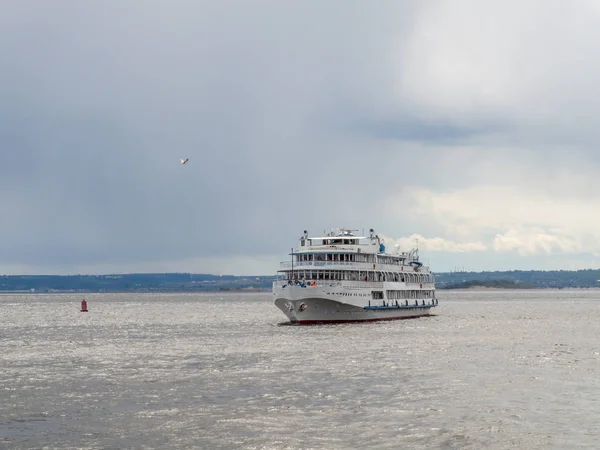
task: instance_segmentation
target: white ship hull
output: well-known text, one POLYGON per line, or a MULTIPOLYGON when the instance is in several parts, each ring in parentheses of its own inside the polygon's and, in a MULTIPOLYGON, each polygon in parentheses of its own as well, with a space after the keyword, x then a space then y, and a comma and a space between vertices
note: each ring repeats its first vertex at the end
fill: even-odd
POLYGON ((370 228, 368 236, 355 236, 350 229, 343 228, 326 232, 321 236, 311 237, 305 229, 297 249, 291 248, 291 261, 281 261, 279 271, 280 277, 273 284, 274 303, 293 324, 310 324, 378 321, 414 318, 431 315, 431 311, 438 303, 435 294, 435 278, 430 269, 419 261, 418 247, 406 252, 387 253, 382 239, 370 228))
MULTIPOLYGON (((305 325, 335 323, 394 320, 416 318, 431 315, 431 309, 437 306, 437 300, 413 300, 407 306, 407 302, 383 301, 376 302, 368 300, 366 294, 356 301, 354 296, 347 299, 337 295, 329 295, 323 291, 332 289, 312 288, 304 288, 297 286, 287 286, 286 288, 274 290, 275 304, 286 316, 291 323, 305 325)), ((360 295, 360 291, 356 294, 360 295)))

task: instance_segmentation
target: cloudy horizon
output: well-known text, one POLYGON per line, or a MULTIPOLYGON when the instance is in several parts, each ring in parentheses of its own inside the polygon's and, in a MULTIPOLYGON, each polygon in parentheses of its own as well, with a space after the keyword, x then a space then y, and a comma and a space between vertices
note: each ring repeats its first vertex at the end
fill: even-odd
POLYGON ((595 44, 600 41, 600 4, 591 0, 567 4, 554 0, 452 2, 448 0, 281 2, 272 0, 207 2, 186 0, 109 2, 56 0, 48 3, 11 0, 0 3, 0 193, 3 209, 0 224, 0 274, 51 274, 181 272, 243 275, 274 274, 305 228, 312 233, 334 227, 373 228, 390 243, 408 249, 418 237, 422 257, 436 273, 454 270, 531 270, 600 268, 598 147, 600 136, 595 120, 600 114, 600 61, 595 44))

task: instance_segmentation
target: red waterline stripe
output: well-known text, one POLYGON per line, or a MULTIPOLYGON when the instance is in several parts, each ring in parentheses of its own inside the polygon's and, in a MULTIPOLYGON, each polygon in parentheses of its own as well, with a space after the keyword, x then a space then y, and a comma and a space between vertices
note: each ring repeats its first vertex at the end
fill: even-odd
POLYGON ((432 316, 432 314, 423 314, 423 315, 383 318, 358 319, 336 320, 303 320, 297 321, 292 323, 300 325, 308 325, 327 324, 350 323, 366 322, 385 321, 397 320, 418 318, 421 317, 432 316))

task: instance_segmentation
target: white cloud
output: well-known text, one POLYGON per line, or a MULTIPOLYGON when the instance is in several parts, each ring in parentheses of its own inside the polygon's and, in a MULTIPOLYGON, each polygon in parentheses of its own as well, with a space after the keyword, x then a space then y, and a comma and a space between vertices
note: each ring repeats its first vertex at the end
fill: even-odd
POLYGON ((495 236, 493 243, 494 250, 499 251, 515 251, 522 255, 532 255, 542 253, 550 254, 553 253, 573 253, 583 251, 583 245, 574 238, 567 236, 563 236, 557 233, 553 233, 540 229, 521 230, 513 228, 505 232, 495 236))
POLYGON ((468 0, 458 3, 451 0, 440 0, 433 2, 422 2, 410 39, 402 41, 398 62, 398 76, 397 92, 400 98, 411 103, 425 117, 443 117, 448 120, 464 123, 496 121, 521 126, 553 120, 572 127, 586 115, 580 112, 598 111, 598 104, 590 99, 598 99, 600 91, 597 81, 600 71, 596 45, 600 38, 600 11, 594 2, 565 3, 559 0, 530 0, 526 2, 508 1, 501 2, 468 0))
POLYGON ((488 248, 480 242, 468 242, 462 243, 453 241, 438 237, 428 238, 418 234, 414 234, 408 237, 393 238, 382 236, 388 251, 397 246, 402 251, 407 251, 418 246, 419 249, 428 251, 451 252, 455 252, 459 253, 484 251, 488 248))
POLYGON ((587 197, 568 196, 554 197, 544 193, 544 184, 528 188, 526 184, 521 186, 497 185, 481 185, 440 192, 424 188, 414 188, 389 201, 409 205, 405 213, 422 221, 427 220, 436 222, 443 231, 439 243, 432 244, 431 250, 460 251, 478 251, 488 248, 498 252, 514 251, 522 255, 529 255, 555 253, 600 252, 600 231, 597 227, 600 217, 600 210, 594 208, 587 197), (471 243, 461 246, 449 244, 447 239, 457 239, 471 243))

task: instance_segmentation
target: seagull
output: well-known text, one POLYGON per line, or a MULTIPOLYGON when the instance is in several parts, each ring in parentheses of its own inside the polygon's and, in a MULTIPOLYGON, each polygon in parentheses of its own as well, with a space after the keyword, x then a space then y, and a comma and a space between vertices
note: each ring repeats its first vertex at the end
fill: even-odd
POLYGON ((185 158, 187 159, 180 159, 182 165, 187 163, 189 159, 190 158, 185 158))

